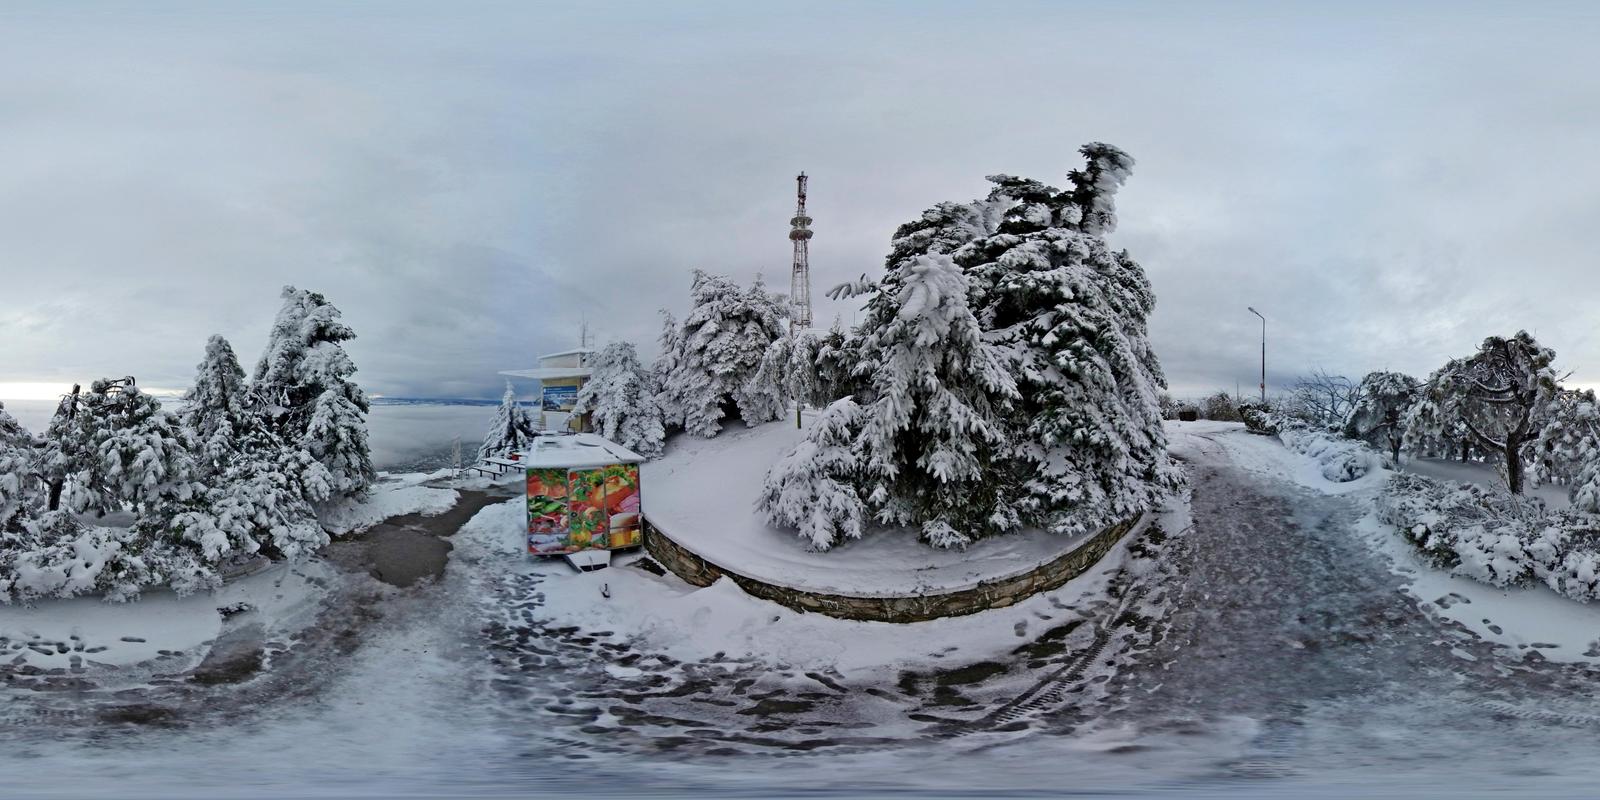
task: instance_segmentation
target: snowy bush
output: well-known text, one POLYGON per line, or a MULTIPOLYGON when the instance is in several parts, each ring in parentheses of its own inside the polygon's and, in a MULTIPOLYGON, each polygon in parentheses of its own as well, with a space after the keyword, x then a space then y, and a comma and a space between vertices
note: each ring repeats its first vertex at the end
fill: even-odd
POLYGON ((1269 404, 1258 402, 1247 402, 1239 405, 1238 409, 1240 418, 1245 424, 1248 431, 1265 435, 1276 434, 1279 429, 1278 418, 1269 404))
POLYGON ((866 507, 856 485, 862 465, 857 456, 861 408, 849 397, 831 403, 814 423, 801 444, 776 464, 768 474, 758 505, 770 524, 796 529, 814 550, 826 550, 842 541, 862 537, 867 516, 866 507))
MULTIPOLYGON (((1567 537, 1567 546, 1545 578, 1546 584, 1559 593, 1582 602, 1600 599, 1600 529, 1600 521, 1590 517, 1582 517, 1580 523, 1564 530, 1567 537)), ((1576 523, 1580 518, 1573 518, 1576 523)))
POLYGON ((1469 484, 1435 480, 1411 474, 1397 474, 1378 497, 1378 518, 1393 526, 1435 564, 1494 586, 1526 585, 1540 581, 1564 596, 1586 602, 1600 597, 1600 516, 1576 510, 1548 511, 1541 500, 1469 484))
POLYGON ((1372 471, 1382 467, 1382 457, 1363 442, 1341 438, 1334 434, 1310 428, 1298 428, 1285 425, 1278 428, 1278 436, 1288 449, 1312 458, 1318 463, 1321 474, 1328 480, 1336 482, 1349 482, 1363 477, 1372 471))
POLYGON ((616 342, 607 346, 596 356, 591 377, 578 394, 573 414, 591 414, 591 424, 600 435, 651 459, 659 457, 664 449, 665 428, 654 375, 641 365, 633 345, 627 342, 616 342))
POLYGON ((7 543, 11 545, 0 557, 0 600, 24 600, 46 597, 67 597, 99 591, 113 592, 121 599, 129 596, 150 579, 142 560, 130 554, 127 541, 132 535, 124 529, 87 528, 76 522, 67 511, 50 511, 31 521, 7 543))
POLYGON ((1201 413, 1204 419, 1216 421, 1238 422, 1243 420, 1240 408, 1232 396, 1225 392, 1218 392, 1202 400, 1201 413))
POLYGON ((721 420, 735 410, 749 426, 776 419, 778 414, 766 393, 751 390, 750 382, 772 342, 785 334, 786 303, 781 296, 768 293, 759 281, 747 290, 737 286, 729 277, 695 271, 692 289, 692 308, 680 326, 667 315, 663 341, 660 402, 666 422, 696 436, 711 437, 721 430, 721 420))

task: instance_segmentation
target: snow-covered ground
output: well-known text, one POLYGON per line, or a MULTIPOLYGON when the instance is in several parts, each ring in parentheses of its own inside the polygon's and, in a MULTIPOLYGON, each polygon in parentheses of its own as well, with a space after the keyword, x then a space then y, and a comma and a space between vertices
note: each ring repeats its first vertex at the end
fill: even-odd
POLYGON ((101 667, 131 666, 172 654, 179 660, 167 665, 170 669, 196 664, 221 631, 224 617, 218 609, 249 609, 269 629, 293 629, 307 624, 334 573, 324 562, 310 561, 293 564, 282 563, 230 582, 215 592, 181 597, 164 590, 149 592, 131 603, 109 603, 90 597, 40 601, 30 606, 0 607, 0 658, 13 666, 27 664, 43 669, 84 667, 90 673, 101 667))
POLYGON ((1350 494, 1370 491, 1385 482, 1389 473, 1381 469, 1373 469, 1362 477, 1349 481, 1337 481, 1329 478, 1316 458, 1295 453, 1289 450, 1274 437, 1246 433, 1243 423, 1207 421, 1189 422, 1167 421, 1165 425, 1173 454, 1194 457, 1209 443, 1214 445, 1226 440, 1226 451, 1233 464, 1265 478, 1278 479, 1286 476, 1303 486, 1327 494, 1350 494))
MULTIPOLYGON (((1432 478, 1467 483, 1503 490, 1506 485, 1505 480, 1496 465, 1477 462, 1467 462, 1433 459, 1405 459, 1401 470, 1432 478)), ((1553 484, 1542 484, 1526 488, 1527 494, 1543 499, 1547 507, 1553 509, 1568 508, 1571 504, 1567 486, 1553 484)))
POLYGON ((1543 584, 1526 587, 1496 587, 1437 568, 1420 558, 1414 547, 1372 514, 1363 518, 1357 530, 1390 559, 1397 573, 1405 579, 1405 588, 1427 611, 1459 624, 1481 638, 1521 652, 1536 650, 1542 658, 1563 662, 1600 663, 1600 604, 1583 604, 1560 595, 1543 584))
MULTIPOLYGON (((1545 586, 1497 588, 1464 576, 1454 575, 1425 562, 1393 528, 1378 521, 1374 513, 1365 513, 1351 531, 1385 557, 1404 582, 1402 588, 1428 612, 1465 627, 1481 638, 1521 652, 1537 650, 1541 656, 1554 661, 1600 663, 1600 604, 1582 604, 1562 596, 1545 586)), ((1294 454, 1268 437, 1242 435, 1242 424, 1210 422, 1168 422, 1169 434, 1175 434, 1175 452, 1192 452, 1193 444, 1185 444, 1184 435, 1224 443, 1235 464, 1262 475, 1291 475, 1299 484, 1325 494, 1350 494, 1360 501, 1363 512, 1370 512, 1373 493, 1394 473, 1380 468, 1353 482, 1341 483, 1324 478, 1313 457, 1294 454)), ((1504 485, 1493 465, 1426 459, 1406 460, 1403 470, 1435 478, 1495 487, 1504 485)), ((1565 487, 1548 485, 1529 490, 1555 509, 1569 505, 1565 487)))
POLYGON ((848 675, 857 670, 900 668, 990 657, 1012 650, 1028 630, 1049 627, 1105 593, 1108 577, 1124 564, 1127 543, 1138 537, 1133 533, 1085 574, 1054 591, 1041 594, 1014 606, 956 618, 911 624, 848 621, 817 614, 802 613, 747 594, 727 578, 705 588, 695 588, 674 577, 623 566, 639 556, 625 556, 615 568, 589 573, 577 573, 560 560, 532 560, 523 556, 521 525, 525 513, 518 499, 485 509, 455 539, 465 558, 494 558, 503 569, 541 576, 541 617, 556 625, 575 625, 585 630, 607 630, 684 661, 721 653, 733 658, 761 657, 812 669, 834 669, 848 675))
POLYGON ((768 582, 816 591, 876 595, 910 595, 968 587, 985 580, 1020 573, 1063 555, 1088 537, 1064 537, 1036 530, 979 541, 965 549, 936 549, 918 541, 915 530, 880 530, 822 552, 814 552, 794 533, 769 526, 755 508, 768 468, 797 444, 805 433, 788 420, 750 427, 735 424, 711 440, 682 435, 673 439, 664 458, 643 465, 641 500, 648 519, 682 545, 723 568, 768 582))
POLYGON ((319 520, 325 529, 336 534, 345 534, 371 526, 385 519, 405 514, 435 515, 446 511, 455 504, 459 496, 457 490, 421 485, 426 481, 441 481, 452 473, 448 469, 431 473, 381 474, 372 486, 369 497, 357 500, 347 500, 319 512, 319 520))
MULTIPOLYGON (((1131 540, 1081 580, 1015 608, 911 627, 856 623, 798 614, 746 596, 727 583, 699 590, 626 564, 588 575, 522 553, 520 503, 490 504, 451 539, 456 547, 442 581, 399 590, 347 572, 282 594, 321 606, 318 620, 254 677, 212 688, 183 679, 181 656, 174 677, 62 691, 0 688, 0 795, 160 797, 535 796, 1006 796, 1069 791, 1078 796, 1345 797, 1354 795, 1487 797, 1590 796, 1597 771, 1595 667, 1561 660, 1600 607, 1479 586, 1409 562, 1403 542, 1368 521, 1369 498, 1389 472, 1342 484, 1325 480, 1310 459, 1224 424, 1171 425, 1173 449, 1191 469, 1194 498, 1161 514, 1164 540, 1131 540)), ((236 636, 250 615, 293 621, 292 603, 216 622, 215 600, 170 615, 168 642, 236 636)), ((84 617, 96 641, 121 637, 121 622, 84 617)))
MULTIPOLYGON (((230 581, 216 591, 180 596, 167 589, 150 590, 130 603, 110 603, 97 596, 37 600, 23 605, 0 605, 0 658, 10 667, 24 666, 92 672, 101 667, 128 666, 166 657, 165 671, 197 664, 222 629, 225 616, 220 610, 250 610, 251 620, 269 630, 292 630, 307 624, 336 572, 320 558, 277 564, 230 581)), ((446 473, 382 475, 366 501, 348 503, 328 511, 327 525, 337 533, 350 533, 392 517, 410 514, 435 515, 451 509, 460 497, 456 490, 421 486, 424 481, 442 479, 446 473)))

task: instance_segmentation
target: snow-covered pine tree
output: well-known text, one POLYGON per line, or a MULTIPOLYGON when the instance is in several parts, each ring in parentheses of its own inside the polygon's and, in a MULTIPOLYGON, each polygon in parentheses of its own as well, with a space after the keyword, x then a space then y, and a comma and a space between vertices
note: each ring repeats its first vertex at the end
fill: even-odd
POLYGON ((47 486, 46 510, 52 512, 60 510, 67 483, 67 476, 91 469, 94 453, 88 442, 83 440, 83 429, 76 424, 75 418, 81 407, 81 386, 75 383, 71 392, 63 395, 43 437, 40 454, 41 475, 47 486))
POLYGON ((341 344, 356 337, 354 331, 340 321, 341 313, 320 294, 288 286, 283 289, 284 303, 275 321, 266 350, 255 371, 251 387, 272 422, 274 430, 283 440, 305 449, 331 473, 336 494, 350 497, 364 493, 374 476, 364 416, 371 409, 364 393, 351 377, 357 370, 341 344))
POLYGON ((630 342, 620 341, 608 345, 597 354, 590 377, 578 394, 573 414, 590 414, 593 427, 600 435, 651 459, 659 457, 664 449, 665 430, 653 374, 640 363, 634 346, 630 342))
POLYGON ((868 506, 882 521, 920 524, 926 540, 945 547, 1028 524, 1067 534, 1099 529, 1144 512, 1183 478, 1167 456, 1158 395, 1165 382, 1146 335, 1154 298, 1142 269, 1125 251, 1113 251, 1102 237, 1115 227, 1114 194, 1131 172, 1132 159, 1112 146, 1095 143, 1081 149, 1089 164, 1070 175, 1074 188, 1064 192, 1032 180, 996 175, 988 198, 969 204, 942 203, 896 231, 883 278, 841 286, 838 296, 868 295, 867 316, 850 342, 855 395, 861 406, 862 479, 868 506), (953 330, 937 343, 921 331, 953 330))
POLYGON ((46 434, 45 462, 62 483, 65 505, 79 514, 88 511, 103 513, 129 508, 142 511, 147 506, 191 497, 198 489, 188 440, 178 420, 152 397, 138 389, 132 378, 95 380, 88 392, 75 392, 64 400, 46 434))
POLYGON ((682 428, 684 421, 684 412, 678 387, 671 384, 670 378, 679 369, 682 347, 680 327, 674 316, 663 308, 660 312, 662 319, 662 330, 658 337, 660 355, 651 368, 653 384, 656 388, 656 400, 665 428, 682 428))
POLYGON ((819 338, 813 360, 813 371, 815 382, 815 395, 808 403, 820 409, 838 398, 854 395, 858 391, 854 373, 855 347, 843 330, 841 322, 837 318, 828 333, 819 338))
POLYGON ((937 547, 963 546, 978 536, 1016 529, 1021 524, 1007 493, 1017 478, 1009 460, 1015 450, 1004 417, 1019 399, 1011 354, 987 342, 968 304, 967 277, 948 255, 918 256, 900 275, 894 295, 881 291, 867 303, 857 375, 869 383, 872 398, 862 413, 863 470, 869 486, 868 501, 881 522, 921 526, 925 540, 937 547))
MULTIPOLYGON (((1073 186, 1070 199, 1077 208, 1077 227, 1086 235, 1101 236, 1113 232, 1117 222, 1114 205, 1114 196, 1131 174, 1135 162, 1128 154, 1109 144, 1095 142, 1083 146, 1080 151, 1087 161, 1085 168, 1068 173, 1073 186)), ((1070 216, 1062 215, 1057 218, 1065 222, 1070 216)))
POLYGON ((1566 484, 1575 510, 1590 514, 1600 514, 1600 403, 1592 390, 1562 390, 1557 392, 1548 405, 1547 419, 1539 434, 1531 471, 1535 478, 1543 482, 1553 481, 1566 484))
POLYGON ((173 548, 186 553, 173 555, 188 573, 188 589, 203 588, 216 582, 214 566, 221 562, 258 553, 275 558, 293 558, 316 551, 330 540, 317 518, 316 506, 333 495, 333 479, 328 470, 305 450, 284 444, 271 431, 257 428, 246 433, 237 451, 209 480, 205 492, 185 502, 171 504, 164 514, 147 516, 134 526, 136 531, 155 539, 168 532, 173 548))
MULTIPOLYGON (((860 536, 865 514, 873 513, 886 522, 923 526, 924 538, 938 546, 959 546, 984 531, 1008 526, 1012 522, 1002 510, 994 527, 988 521, 997 504, 950 500, 970 485, 971 464, 954 471, 941 462, 938 473, 960 484, 943 488, 921 451, 950 447, 952 456, 968 451, 979 461, 991 461, 1004 442, 996 423, 978 424, 977 430, 963 429, 969 416, 992 421, 995 402, 981 385, 960 373, 968 360, 992 364, 997 354, 981 342, 967 295, 972 289, 949 258, 996 231, 1011 200, 997 192, 971 204, 940 203, 894 231, 883 277, 842 284, 829 292, 835 299, 866 296, 865 318, 848 341, 837 324, 816 352, 816 375, 820 401, 855 394, 862 403, 832 404, 798 449, 769 472, 761 508, 773 524, 799 528, 812 548, 827 549, 841 537, 860 536), (929 404, 968 406, 962 395, 970 396, 978 409, 960 420, 938 418, 928 411, 929 404), (919 326, 934 331, 944 326, 958 331, 949 359, 943 352, 944 341, 919 339, 919 326), (974 528, 962 534, 950 522, 951 515, 976 520, 974 528), (950 426, 943 436, 912 430, 912 426, 950 426), (870 425, 875 453, 868 451, 866 428, 870 425), (814 501, 821 504, 807 512, 802 504, 814 501), (848 498, 839 488, 848 484, 852 488, 848 498), (805 458, 824 460, 808 466, 805 458)), ((999 402, 1008 402, 1007 377, 992 382, 999 402)), ((1003 485, 1009 476, 993 473, 992 485, 1003 485)), ((788 361, 788 349, 773 355, 772 362, 788 361)))
POLYGON ((814 408, 824 408, 838 398, 851 395, 858 387, 853 375, 855 350, 837 321, 828 333, 820 335, 810 330, 775 339, 764 354, 760 366, 746 386, 752 403, 759 405, 764 413, 776 417, 788 414, 797 403, 814 408))
POLYGON ((352 497, 364 495, 376 474, 370 459, 370 450, 364 416, 366 409, 364 397, 360 403, 338 388, 330 387, 317 397, 305 432, 299 440, 299 445, 313 456, 332 475, 334 492, 338 495, 352 497))
POLYGON ((781 296, 769 294, 759 280, 748 289, 740 289, 730 278, 695 270, 692 291, 692 307, 675 336, 675 349, 664 358, 671 363, 662 388, 666 417, 696 436, 711 437, 721 430, 721 419, 735 412, 750 426, 775 419, 769 404, 749 392, 748 385, 770 343, 784 334, 786 302, 781 296))
POLYGON ((845 397, 830 404, 812 426, 799 446, 773 466, 767 476, 757 506, 770 524, 796 529, 813 549, 823 551, 845 540, 860 538, 865 530, 867 510, 857 484, 861 482, 862 463, 858 453, 862 411, 852 398, 845 397))
POLYGON ((1515 495, 1523 492, 1525 480, 1524 460, 1531 456, 1558 389, 1558 377, 1551 365, 1556 355, 1523 330, 1510 337, 1488 336, 1474 356, 1454 359, 1432 374, 1422 390, 1422 398, 1408 417, 1408 441, 1439 441, 1463 429, 1469 442, 1501 458, 1508 490, 1515 495))
POLYGON ((818 402, 822 393, 816 367, 817 354, 822 342, 810 331, 778 337, 768 346, 756 371, 747 382, 746 391, 752 406, 759 409, 761 416, 776 418, 784 416, 798 403, 810 405, 825 405, 827 401, 818 402))
POLYGON ((1099 529, 1150 509, 1160 495, 1181 483, 1181 475, 1167 456, 1158 394, 1166 382, 1148 340, 1147 321, 1155 299, 1142 268, 1126 251, 1113 250, 1103 237, 1115 227, 1114 195, 1131 171, 1133 159, 1111 145, 1093 143, 1080 148, 1088 167, 1070 174, 1074 187, 1065 193, 1036 182, 1001 175, 991 201, 1012 198, 997 232, 957 253, 975 285, 975 306, 988 340, 1014 354, 1021 399, 1009 413, 1027 479, 1016 507, 1029 524, 1067 534, 1099 529))
POLYGON ((193 387, 185 394, 177 417, 191 435, 199 468, 203 474, 211 475, 221 471, 239 452, 241 438, 264 423, 250 406, 244 372, 227 340, 218 334, 208 339, 204 357, 198 366, 193 387))
POLYGON ((477 457, 479 461, 492 457, 504 458, 511 453, 520 451, 528 447, 537 433, 536 427, 526 409, 519 403, 511 383, 507 380, 501 403, 478 451, 477 457))
MULTIPOLYGON (((200 551, 198 563, 211 565, 223 560, 262 552, 273 557, 292 557, 320 547, 329 539, 317 520, 315 505, 330 499, 334 477, 302 447, 284 442, 259 408, 259 400, 244 387, 244 374, 225 338, 212 336, 180 415, 197 446, 200 473, 205 477, 205 492, 169 507, 163 515, 149 517, 140 529, 153 537, 170 530, 179 542, 200 551)), ((197 574, 196 588, 207 583, 197 574)))
POLYGON ((33 435, 22 427, 4 408, 4 404, 0 402, 0 531, 20 529, 23 517, 37 510, 41 494, 38 470, 38 444, 33 435))
POLYGON ((1398 372, 1376 371, 1364 376, 1356 393, 1357 398, 1344 429, 1344 435, 1361 440, 1390 454, 1391 461, 1398 466, 1406 428, 1406 417, 1417 397, 1420 384, 1415 378, 1398 372))

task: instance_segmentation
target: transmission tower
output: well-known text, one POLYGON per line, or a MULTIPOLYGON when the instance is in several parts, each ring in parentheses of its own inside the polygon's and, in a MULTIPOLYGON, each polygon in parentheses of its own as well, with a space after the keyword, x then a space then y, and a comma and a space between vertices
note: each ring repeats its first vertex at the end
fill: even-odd
POLYGON ((809 328, 812 323, 812 313, 808 256, 808 243, 813 234, 809 227, 812 220, 806 213, 807 176, 803 172, 797 178, 797 210, 791 221, 792 228, 789 237, 793 243, 793 264, 791 294, 794 326, 799 329, 809 328))

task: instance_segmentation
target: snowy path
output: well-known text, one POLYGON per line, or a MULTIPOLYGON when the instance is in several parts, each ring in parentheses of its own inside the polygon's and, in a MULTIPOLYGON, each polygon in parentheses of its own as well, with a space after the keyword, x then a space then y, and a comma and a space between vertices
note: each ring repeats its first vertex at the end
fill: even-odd
POLYGON ((1548 662, 1537 653, 1487 642, 1431 608, 1452 598, 1415 598, 1408 590, 1408 577, 1359 531, 1371 488, 1319 487, 1294 469, 1293 457, 1271 442, 1238 430, 1206 431, 1175 435, 1174 452, 1190 463, 1193 528, 1172 552, 1170 567, 1183 577, 1162 604, 1159 643, 1117 675, 1123 706, 1100 724, 1118 741, 1134 744, 1167 767, 1194 758, 1192 778, 1337 777, 1364 774, 1373 780, 1422 768, 1438 779, 1442 768, 1458 781, 1463 773, 1489 777, 1521 770, 1556 770, 1563 761, 1527 755, 1574 750, 1591 759, 1596 749, 1586 743, 1600 724, 1600 672, 1587 665, 1548 662))
POLYGON ((1345 796, 1361 790, 1527 794, 1532 782, 1553 794, 1586 792, 1600 747, 1600 673, 1588 664, 1544 660, 1536 646, 1497 644, 1438 612, 1466 598, 1413 596, 1423 585, 1362 529, 1367 497, 1383 476, 1350 485, 1324 484, 1299 456, 1234 427, 1201 425, 1173 428, 1173 450, 1188 463, 1194 494, 1076 592, 934 628, 832 629, 801 616, 770 620, 786 639, 715 628, 727 587, 695 591, 628 565, 582 577, 538 566, 513 570, 492 533, 519 513, 515 502, 489 505, 462 529, 442 581, 395 588, 355 578, 330 588, 320 623, 292 641, 270 644, 264 665, 249 660, 261 643, 244 622, 227 629, 202 668, 174 679, 139 675, 89 688, 0 688, 0 795, 30 796, 63 785, 53 775, 77 775, 70 789, 137 796, 505 796, 537 791, 580 792, 602 776, 618 792, 649 789, 697 796, 780 787, 857 795, 863 782, 897 791, 1032 788, 1184 790, 1214 796, 1345 796), (675 640, 561 618, 553 591, 601 605, 600 582, 621 599, 632 590, 667 614, 680 603, 692 627, 666 629, 675 640), (238 672, 230 668, 230 634, 246 657, 238 672))

